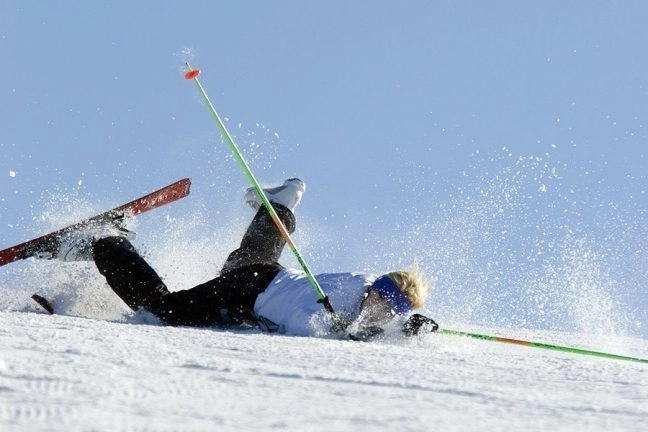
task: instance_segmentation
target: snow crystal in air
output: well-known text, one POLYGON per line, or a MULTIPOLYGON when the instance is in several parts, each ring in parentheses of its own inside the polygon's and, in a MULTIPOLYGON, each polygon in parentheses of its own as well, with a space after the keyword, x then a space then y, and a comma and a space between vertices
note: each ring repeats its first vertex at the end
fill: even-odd
POLYGON ((190 47, 184 47, 181 51, 181 55, 183 62, 188 62, 193 60, 194 58, 194 49, 190 47))

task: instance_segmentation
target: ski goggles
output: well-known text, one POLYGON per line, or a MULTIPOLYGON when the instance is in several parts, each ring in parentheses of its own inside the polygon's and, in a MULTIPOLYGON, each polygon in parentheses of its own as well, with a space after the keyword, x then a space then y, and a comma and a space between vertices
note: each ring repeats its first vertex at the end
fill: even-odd
POLYGON ((387 276, 381 276, 372 284, 370 288, 378 293, 380 297, 388 301, 396 314, 405 315, 413 310, 412 304, 410 302, 397 285, 387 276))

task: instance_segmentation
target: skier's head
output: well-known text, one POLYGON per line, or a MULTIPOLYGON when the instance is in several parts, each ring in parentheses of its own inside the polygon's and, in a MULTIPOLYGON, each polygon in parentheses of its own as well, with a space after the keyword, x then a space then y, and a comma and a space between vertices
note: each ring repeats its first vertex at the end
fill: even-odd
POLYGON ((414 310, 422 307, 426 298, 428 290, 428 284, 416 265, 410 269, 391 272, 376 279, 366 292, 361 305, 361 314, 364 321, 378 324, 387 322, 397 315, 406 315, 414 310))
MULTIPOLYGON (((414 265, 410 269, 391 272, 386 275, 400 291, 410 305, 410 310, 405 312, 406 313, 412 310, 420 309, 426 300, 429 288, 429 283, 424 277, 418 266, 414 265)), ((399 309, 395 309, 397 313, 399 313, 399 309)))

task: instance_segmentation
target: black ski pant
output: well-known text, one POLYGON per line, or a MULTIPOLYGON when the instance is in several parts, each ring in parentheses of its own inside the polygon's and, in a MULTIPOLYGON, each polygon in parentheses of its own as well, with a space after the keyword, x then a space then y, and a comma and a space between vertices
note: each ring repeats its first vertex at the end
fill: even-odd
MULTIPOLYGON (((93 255, 96 266, 116 294, 133 310, 143 308, 149 311, 166 323, 172 325, 204 326, 221 325, 237 325, 249 318, 258 294, 264 291, 277 274, 283 267, 277 263, 286 243, 263 205, 258 211, 243 237, 239 248, 229 255, 219 276, 193 288, 171 293, 153 268, 144 260, 127 239, 120 237, 109 237, 97 240, 94 244, 93 255)), ((291 210, 274 203, 275 209, 289 232, 293 232, 295 228, 295 218, 291 210)))

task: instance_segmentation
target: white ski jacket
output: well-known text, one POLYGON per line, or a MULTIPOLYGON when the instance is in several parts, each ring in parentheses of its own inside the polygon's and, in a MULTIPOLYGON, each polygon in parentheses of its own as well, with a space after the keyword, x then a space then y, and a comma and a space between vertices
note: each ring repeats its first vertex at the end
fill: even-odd
MULTIPOLYGON (((285 334, 301 336, 320 336, 325 334, 330 330, 332 322, 323 305, 317 301, 318 297, 307 276, 303 271, 292 269, 284 269, 278 273, 264 292, 258 295, 254 307, 254 312, 261 317, 271 321, 279 326, 278 331, 285 334)), ((342 319, 355 320, 360 312, 360 306, 365 291, 377 279, 378 275, 363 273, 327 273, 314 276, 329 299, 335 311, 342 319)))

